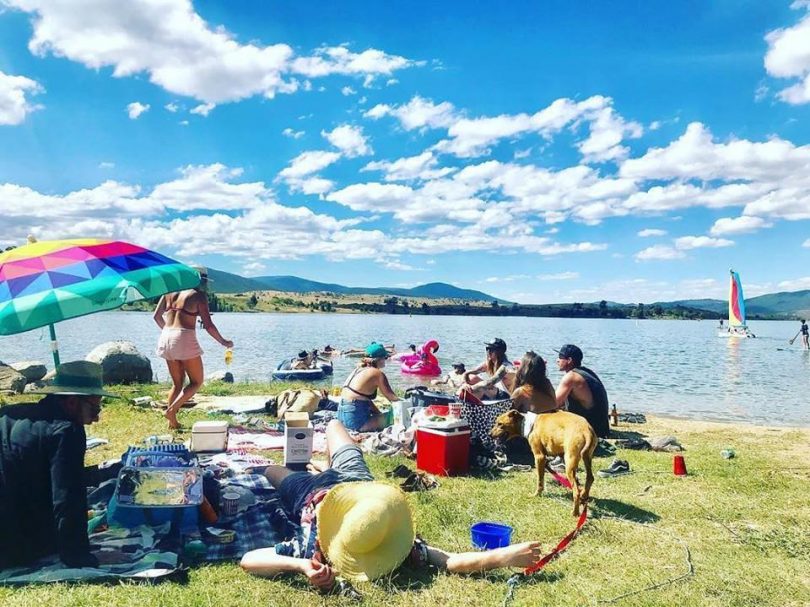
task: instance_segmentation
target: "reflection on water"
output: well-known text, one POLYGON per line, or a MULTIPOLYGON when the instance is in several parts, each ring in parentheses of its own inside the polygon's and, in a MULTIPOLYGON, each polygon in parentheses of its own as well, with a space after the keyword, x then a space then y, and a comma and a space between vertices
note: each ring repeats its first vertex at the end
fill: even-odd
MULTIPOLYGON (((343 348, 362 346, 372 340, 395 343, 399 349, 434 338, 442 345, 437 355, 446 372, 455 361, 477 366, 484 358, 483 342, 499 336, 508 342, 510 359, 518 359, 531 348, 553 363, 556 347, 573 342, 584 349, 586 366, 592 367, 605 381, 610 398, 620 409, 662 413, 693 418, 810 426, 810 415, 805 396, 810 358, 798 345, 788 346, 787 341, 795 333, 794 322, 755 322, 753 327, 758 339, 718 339, 715 325, 709 322, 418 316, 306 314, 219 314, 214 317, 224 337, 235 340, 234 359, 231 368, 238 380, 267 380, 281 358, 294 355, 299 349, 331 345, 343 348)), ((151 359, 159 379, 167 380, 165 363, 153 355, 158 333, 150 314, 113 312, 72 320, 57 325, 63 361, 82 357, 102 341, 128 338, 151 359)), ((0 338, 0 359, 9 362, 26 359, 50 360, 46 329, 0 338)), ((204 333, 200 338, 208 373, 224 369, 224 350, 204 333)), ((396 362, 390 362, 387 372, 396 388, 425 383, 423 378, 402 376, 396 362)), ((339 357, 335 362, 334 383, 341 383, 358 360, 339 357)), ((549 376, 555 385, 560 377, 555 364, 549 364, 549 376)))

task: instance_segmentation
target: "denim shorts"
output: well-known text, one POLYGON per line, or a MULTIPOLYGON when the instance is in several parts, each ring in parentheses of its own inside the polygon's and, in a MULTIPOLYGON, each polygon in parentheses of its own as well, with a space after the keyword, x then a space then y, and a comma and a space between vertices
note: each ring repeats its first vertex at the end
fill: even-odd
POLYGON ((348 400, 342 398, 337 411, 337 418, 348 430, 358 431, 367 423, 372 416, 372 401, 365 399, 360 399, 348 400))
POLYGON ((305 472, 294 472, 283 479, 278 490, 285 511, 292 516, 295 522, 299 522, 301 513, 310 495, 317 491, 330 488, 340 483, 358 481, 370 481, 374 480, 363 457, 361 449, 356 445, 344 445, 333 454, 331 460, 331 468, 315 475, 305 472))

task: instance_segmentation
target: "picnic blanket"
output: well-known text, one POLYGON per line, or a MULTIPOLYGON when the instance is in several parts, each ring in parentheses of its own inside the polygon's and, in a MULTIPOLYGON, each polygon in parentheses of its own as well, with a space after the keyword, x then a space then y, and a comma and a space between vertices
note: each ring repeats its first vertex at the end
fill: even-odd
POLYGON ((0 585, 13 585, 40 584, 59 582, 104 582, 127 579, 154 582, 183 574, 179 568, 179 547, 176 541, 169 537, 170 522, 157 527, 141 526, 133 529, 113 528, 103 532, 90 535, 91 550, 101 564, 95 568, 72 568, 65 565, 54 555, 39 560, 31 565, 0 570, 0 585))
POLYGON ((256 474, 245 474, 236 476, 221 482, 221 492, 226 491, 230 488, 250 492, 255 499, 256 504, 245 509, 230 517, 223 517, 213 526, 217 529, 225 529, 233 531, 235 535, 234 541, 226 544, 216 543, 210 535, 202 537, 207 545, 206 561, 237 560, 250 550, 274 546, 276 543, 293 538, 299 526, 291 522, 282 508, 280 498, 265 476, 256 474))
POLYGON ((500 401, 482 404, 462 402, 460 417, 468 421, 471 429, 471 441, 480 443, 482 447, 488 450, 495 451, 497 447, 495 441, 491 438, 489 433, 494 426, 495 421, 497 417, 511 408, 513 404, 511 400, 500 401))
POLYGON ((210 412, 240 414, 260 412, 265 412, 265 404, 269 397, 265 396, 245 395, 247 396, 218 396, 196 395, 197 408, 210 412))
MULTIPOLYGON (((239 426, 229 428, 227 451, 242 450, 246 451, 257 450, 283 450, 285 442, 284 432, 269 429, 259 431, 239 426)), ((320 453, 326 452, 326 437, 324 432, 315 430, 313 437, 313 452, 320 453)))

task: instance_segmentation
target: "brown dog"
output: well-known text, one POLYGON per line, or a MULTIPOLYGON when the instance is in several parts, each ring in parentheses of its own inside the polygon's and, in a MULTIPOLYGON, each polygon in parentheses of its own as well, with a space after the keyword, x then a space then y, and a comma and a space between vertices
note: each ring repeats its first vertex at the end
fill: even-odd
MULTIPOLYGON (((566 466, 566 475, 573 489, 574 515, 578 516, 580 512, 580 504, 588 501, 594 477, 592 471, 592 457, 598 442, 595 432, 584 417, 564 411, 538 414, 527 440, 534 455, 537 474, 537 487, 535 495, 539 496, 543 492, 546 457, 564 455, 566 466), (585 489, 581 489, 575 474, 581 459, 586 472, 585 489)), ((490 434, 495 440, 507 440, 516 436, 523 436, 524 415, 516 410, 509 410, 498 417, 490 434)))

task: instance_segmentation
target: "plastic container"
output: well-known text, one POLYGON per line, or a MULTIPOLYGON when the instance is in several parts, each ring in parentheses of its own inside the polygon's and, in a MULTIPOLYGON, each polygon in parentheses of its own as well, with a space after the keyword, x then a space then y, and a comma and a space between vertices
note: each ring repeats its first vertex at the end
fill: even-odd
POLYGON ((685 461, 683 455, 674 455, 673 462, 673 471, 674 475, 679 476, 687 476, 687 471, 685 461))
POLYGON ((192 425, 191 449, 196 452, 223 452, 227 449, 228 431, 228 421, 198 421, 192 425))
POLYGON ((462 475, 469 471, 470 426, 464 421, 452 420, 434 424, 424 424, 418 427, 416 435, 417 449, 417 468, 435 475, 445 476, 462 475))
POLYGON ((509 526, 504 524, 492 522, 478 522, 471 526, 471 537, 473 546, 480 549, 490 550, 510 545, 511 536, 513 529, 509 526))

